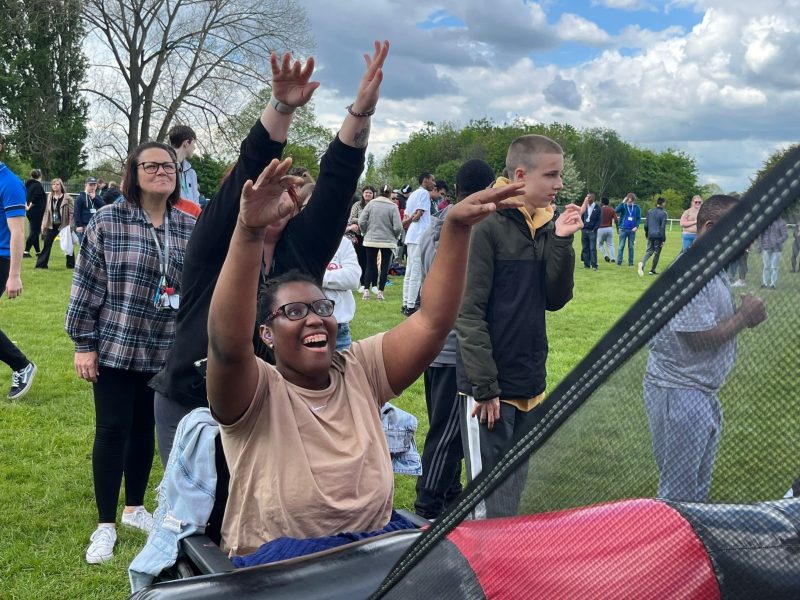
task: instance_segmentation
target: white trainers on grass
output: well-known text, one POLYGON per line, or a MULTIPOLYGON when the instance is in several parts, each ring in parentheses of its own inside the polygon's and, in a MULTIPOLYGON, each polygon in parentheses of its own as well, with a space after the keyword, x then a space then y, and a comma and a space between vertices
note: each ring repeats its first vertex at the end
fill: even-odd
POLYGON ((142 506, 138 506, 133 512, 129 513, 123 512, 121 520, 123 525, 143 531, 149 534, 153 527, 154 520, 151 513, 150 513, 142 506))
POLYGON ((113 550, 117 539, 116 530, 113 526, 103 525, 97 528, 90 538, 90 544, 86 552, 86 561, 90 564, 99 564, 110 560, 113 556, 113 550))

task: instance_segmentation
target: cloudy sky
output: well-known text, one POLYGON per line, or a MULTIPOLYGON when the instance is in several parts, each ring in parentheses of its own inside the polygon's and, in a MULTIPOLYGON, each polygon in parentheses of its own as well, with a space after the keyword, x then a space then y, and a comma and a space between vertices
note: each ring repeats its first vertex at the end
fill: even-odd
POLYGON ((324 5, 316 0, 297 0, 306 8, 316 42, 317 78, 324 84, 315 96, 317 113, 324 124, 336 128, 363 72, 363 54, 375 38, 390 39, 392 46, 369 149, 379 156, 428 121, 466 123, 473 118, 490 117, 499 122, 520 118, 546 123, 557 121, 580 127, 611 127, 629 141, 657 151, 668 147, 685 150, 696 158, 702 183, 716 182, 727 191, 746 189, 749 178, 773 150, 800 139, 800 0, 578 0, 533 2, 526 0, 370 0, 342 0, 324 5))

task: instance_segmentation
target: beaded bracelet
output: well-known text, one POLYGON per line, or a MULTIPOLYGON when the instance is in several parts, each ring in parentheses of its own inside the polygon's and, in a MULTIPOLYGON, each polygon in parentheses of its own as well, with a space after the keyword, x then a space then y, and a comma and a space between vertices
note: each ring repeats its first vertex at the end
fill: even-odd
POLYGON ((376 112, 374 106, 372 109, 365 112, 356 112, 352 109, 353 105, 352 103, 345 108, 351 116, 362 118, 371 116, 376 112))

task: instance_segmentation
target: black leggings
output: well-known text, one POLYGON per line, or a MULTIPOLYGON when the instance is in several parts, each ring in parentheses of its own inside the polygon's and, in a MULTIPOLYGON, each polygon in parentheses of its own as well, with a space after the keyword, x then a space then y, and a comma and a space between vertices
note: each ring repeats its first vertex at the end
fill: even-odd
MULTIPOLYGON (((53 228, 44 231, 44 245, 43 249, 39 254, 36 263, 36 268, 48 268, 48 265, 52 248, 54 241, 59 234, 59 229, 53 228)), ((66 264, 67 268, 74 268, 75 260, 75 253, 78 248, 75 248, 72 255, 66 256, 66 264)))
POLYGON ((33 247, 38 255, 40 251, 40 246, 39 239, 41 232, 42 217, 41 216, 37 218, 29 219, 29 234, 26 240, 24 251, 29 252, 33 247))
POLYGON ((96 412, 96 430, 92 456, 95 493, 100 523, 115 523, 120 484, 124 472, 125 478, 125 506, 142 506, 154 456, 154 422, 153 391, 147 384, 154 374, 116 369, 100 366, 98 380, 93 386, 96 412))
POLYGON ((365 247, 366 255, 366 278, 365 287, 370 288, 377 285, 380 291, 384 291, 388 275, 388 271, 391 263, 392 249, 388 248, 383 248, 365 247), (378 283, 377 257, 379 250, 381 258, 380 275, 380 279, 378 283))

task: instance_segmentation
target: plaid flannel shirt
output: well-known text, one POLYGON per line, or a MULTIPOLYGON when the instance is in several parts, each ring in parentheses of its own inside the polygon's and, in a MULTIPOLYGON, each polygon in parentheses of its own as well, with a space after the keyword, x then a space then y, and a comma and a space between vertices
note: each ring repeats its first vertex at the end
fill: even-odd
MULTIPOLYGON (((154 296, 161 277, 158 252, 141 208, 127 201, 102 207, 88 224, 75 269, 66 316, 65 329, 75 344, 76 352, 97 351, 101 366, 143 372, 156 372, 161 368, 175 335, 176 310, 157 310, 154 305, 154 296)), ((167 285, 179 292, 185 249, 195 223, 195 218, 169 207, 169 263, 167 271, 167 285)), ((164 245, 164 224, 155 229, 163 253, 164 245)))

